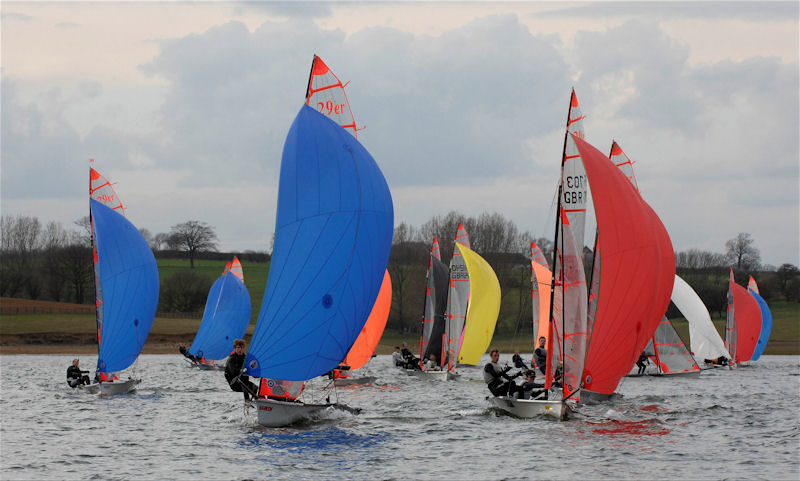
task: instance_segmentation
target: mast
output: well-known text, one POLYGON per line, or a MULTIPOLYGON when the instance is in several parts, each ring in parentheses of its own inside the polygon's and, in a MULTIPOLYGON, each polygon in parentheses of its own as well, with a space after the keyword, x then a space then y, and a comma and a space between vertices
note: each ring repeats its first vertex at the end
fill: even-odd
MULTIPOLYGON (((93 262, 93 267, 92 272, 95 288, 96 304, 96 308, 95 312, 96 316, 96 324, 98 344, 97 343, 98 359, 100 358, 100 349, 101 321, 100 310, 103 305, 99 302, 97 284, 98 286, 97 263, 96 259, 97 251, 95 241, 95 237, 93 224, 91 206, 89 212, 89 219, 90 241, 92 250, 93 262)), ((94 161, 94 159, 90 157, 89 188, 89 197, 91 200, 92 190, 92 169, 91 165, 94 161)))

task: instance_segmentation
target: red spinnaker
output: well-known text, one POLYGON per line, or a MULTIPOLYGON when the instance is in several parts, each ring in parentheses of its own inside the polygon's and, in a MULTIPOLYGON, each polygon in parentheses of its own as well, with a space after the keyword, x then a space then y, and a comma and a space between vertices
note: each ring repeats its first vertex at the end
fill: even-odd
POLYGON ((660 322, 669 304, 675 275, 675 261, 673 248, 665 227, 653 210, 642 198, 630 181, 604 154, 580 138, 573 136, 586 169, 596 213, 599 235, 599 244, 603 246, 597 312, 589 343, 583 378, 585 390, 603 394, 612 394, 620 381, 630 370, 660 322))
POLYGON ((755 298, 743 287, 734 283, 732 287, 735 309, 737 336, 736 363, 749 361, 752 357, 761 332, 762 316, 761 310, 755 298))

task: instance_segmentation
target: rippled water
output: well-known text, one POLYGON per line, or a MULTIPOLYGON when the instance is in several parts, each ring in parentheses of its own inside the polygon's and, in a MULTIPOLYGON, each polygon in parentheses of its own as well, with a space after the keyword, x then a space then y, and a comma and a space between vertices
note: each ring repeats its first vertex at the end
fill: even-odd
MULTIPOLYGON (((137 375, 144 380, 135 394, 103 398, 73 391, 64 383, 64 374, 73 356, 0 355, 2 425, 0 429, 0 476, 4 479, 157 479, 336 478, 361 479, 475 479, 573 478, 798 479, 800 475, 800 358, 796 356, 765 356, 752 366, 736 370, 718 369, 704 372, 698 379, 626 378, 618 390, 624 396, 605 403, 581 407, 577 415, 565 422, 542 419, 519 420, 490 410, 478 368, 465 370, 463 380, 438 383, 407 376, 392 366, 388 355, 373 359, 364 370, 379 378, 375 385, 337 390, 340 402, 364 409, 360 416, 339 412, 325 414, 321 420, 296 427, 274 429, 258 427, 253 409, 245 415, 240 394, 229 391, 221 372, 192 370, 178 355, 143 355, 137 363, 137 375)), ((97 358, 82 357, 83 369, 93 365, 97 358)))

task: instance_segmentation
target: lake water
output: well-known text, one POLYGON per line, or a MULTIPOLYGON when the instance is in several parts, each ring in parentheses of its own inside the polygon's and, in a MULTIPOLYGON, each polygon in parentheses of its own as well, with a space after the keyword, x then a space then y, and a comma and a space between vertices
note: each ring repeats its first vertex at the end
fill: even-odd
MULTIPOLYGON (((376 385, 337 390, 339 401, 364 410, 358 415, 341 412, 327 413, 316 422, 289 428, 263 428, 257 425, 254 408, 245 414, 241 395, 230 391, 221 372, 194 370, 177 355, 141 355, 135 373, 144 380, 135 394, 104 398, 72 391, 63 380, 73 355, 0 355, 1 426, 0 431, 0 479, 339 479, 567 479, 621 478, 636 479, 800 479, 800 356, 765 356, 748 368, 707 370, 697 379, 663 378, 625 378, 619 388, 620 399, 583 407, 566 423, 542 418, 519 420, 490 410, 479 369, 464 369, 462 380, 438 383, 407 376, 394 367, 389 356, 378 356, 361 370, 378 377, 376 385)), ((96 357, 82 356, 82 369, 93 368, 96 357)))

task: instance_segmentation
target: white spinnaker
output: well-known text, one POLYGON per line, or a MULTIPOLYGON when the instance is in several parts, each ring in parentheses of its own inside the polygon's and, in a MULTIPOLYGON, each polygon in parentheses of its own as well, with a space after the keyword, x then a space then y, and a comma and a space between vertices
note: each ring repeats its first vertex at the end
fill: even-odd
POLYGON ((695 358, 701 363, 705 359, 715 359, 721 356, 731 359, 731 355, 725 347, 721 337, 712 322, 708 310, 694 290, 682 279, 676 274, 671 299, 689 323, 689 329, 691 350, 695 358))

